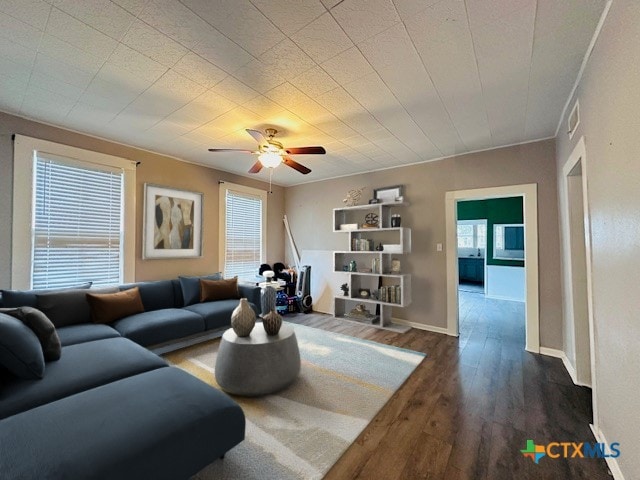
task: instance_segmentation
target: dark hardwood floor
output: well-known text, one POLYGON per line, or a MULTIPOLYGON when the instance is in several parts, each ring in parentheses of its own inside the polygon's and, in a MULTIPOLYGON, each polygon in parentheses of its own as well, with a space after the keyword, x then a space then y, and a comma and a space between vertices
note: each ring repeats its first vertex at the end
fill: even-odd
POLYGON ((425 359, 328 473, 325 480, 364 479, 488 479, 559 479, 611 479, 604 459, 554 459, 544 456, 537 465, 520 453, 529 438, 539 445, 551 442, 595 442, 589 427, 591 419, 591 392, 587 388, 574 386, 560 359, 528 353, 524 349, 524 304, 485 299, 481 294, 460 292, 460 338, 413 329, 403 335, 318 314, 287 315, 288 321, 426 353, 425 359))

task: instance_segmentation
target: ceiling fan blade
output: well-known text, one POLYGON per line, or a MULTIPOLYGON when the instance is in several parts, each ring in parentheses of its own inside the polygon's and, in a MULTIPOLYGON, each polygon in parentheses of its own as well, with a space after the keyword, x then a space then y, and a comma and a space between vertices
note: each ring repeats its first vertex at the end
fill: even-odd
POLYGON ((214 152, 238 152, 253 153, 255 152, 251 150, 241 149, 237 149, 211 148, 207 151, 214 152))
POLYGON ((292 155, 301 154, 326 154, 325 148, 321 146, 310 146, 308 147, 294 147, 285 149, 287 153, 292 155))
POLYGON ((261 145, 267 143, 267 141, 262 132, 256 130, 250 129, 246 129, 246 132, 253 137, 256 142, 261 145))
POLYGON ((296 162, 291 158, 287 156, 283 156, 283 163, 288 166, 292 168, 305 175, 311 172, 311 169, 308 168, 296 162))
POLYGON ((260 172, 263 167, 262 163, 258 160, 249 170, 248 173, 256 173, 260 172))

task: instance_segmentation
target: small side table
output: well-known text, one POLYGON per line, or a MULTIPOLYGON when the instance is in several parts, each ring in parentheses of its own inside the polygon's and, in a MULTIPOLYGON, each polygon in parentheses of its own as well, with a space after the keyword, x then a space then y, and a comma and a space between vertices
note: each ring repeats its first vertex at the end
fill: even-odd
POLYGON ((222 337, 218 352, 215 368, 215 377, 218 384, 227 393, 244 396, 255 396, 264 395, 276 392, 290 385, 297 377, 300 371, 300 356, 295 332, 291 326, 283 324, 278 334, 273 336, 267 335, 261 322, 255 325, 249 337, 238 337, 232 329, 226 330, 222 337))

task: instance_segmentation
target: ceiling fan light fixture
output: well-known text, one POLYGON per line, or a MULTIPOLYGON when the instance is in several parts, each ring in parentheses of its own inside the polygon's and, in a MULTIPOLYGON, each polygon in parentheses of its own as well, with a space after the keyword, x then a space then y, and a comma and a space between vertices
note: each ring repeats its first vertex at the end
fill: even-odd
POLYGON ((274 168, 278 166, 282 162, 282 158, 279 154, 271 152, 266 152, 259 155, 258 159, 264 167, 270 168, 274 168))

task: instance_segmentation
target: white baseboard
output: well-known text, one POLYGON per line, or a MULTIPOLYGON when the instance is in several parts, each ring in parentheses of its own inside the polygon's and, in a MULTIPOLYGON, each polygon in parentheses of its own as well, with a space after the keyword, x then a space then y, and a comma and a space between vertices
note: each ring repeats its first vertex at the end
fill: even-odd
MULTIPOLYGON (((617 459, 609 457, 605 457, 605 460, 610 471, 612 475, 615 480, 626 480, 619 466, 617 459)), ((597 442, 602 443, 609 445, 603 433, 599 428, 592 424, 589 425, 594 435, 597 442)))
POLYGON ((392 321, 398 324, 407 326, 418 329, 441 334, 449 335, 447 328, 428 325, 420 323, 408 321, 403 319, 399 319, 393 318, 392 321))
POLYGON ((561 359, 566 356, 564 352, 562 350, 549 348, 548 347, 544 347, 540 346, 539 353, 545 355, 550 356, 561 359))

